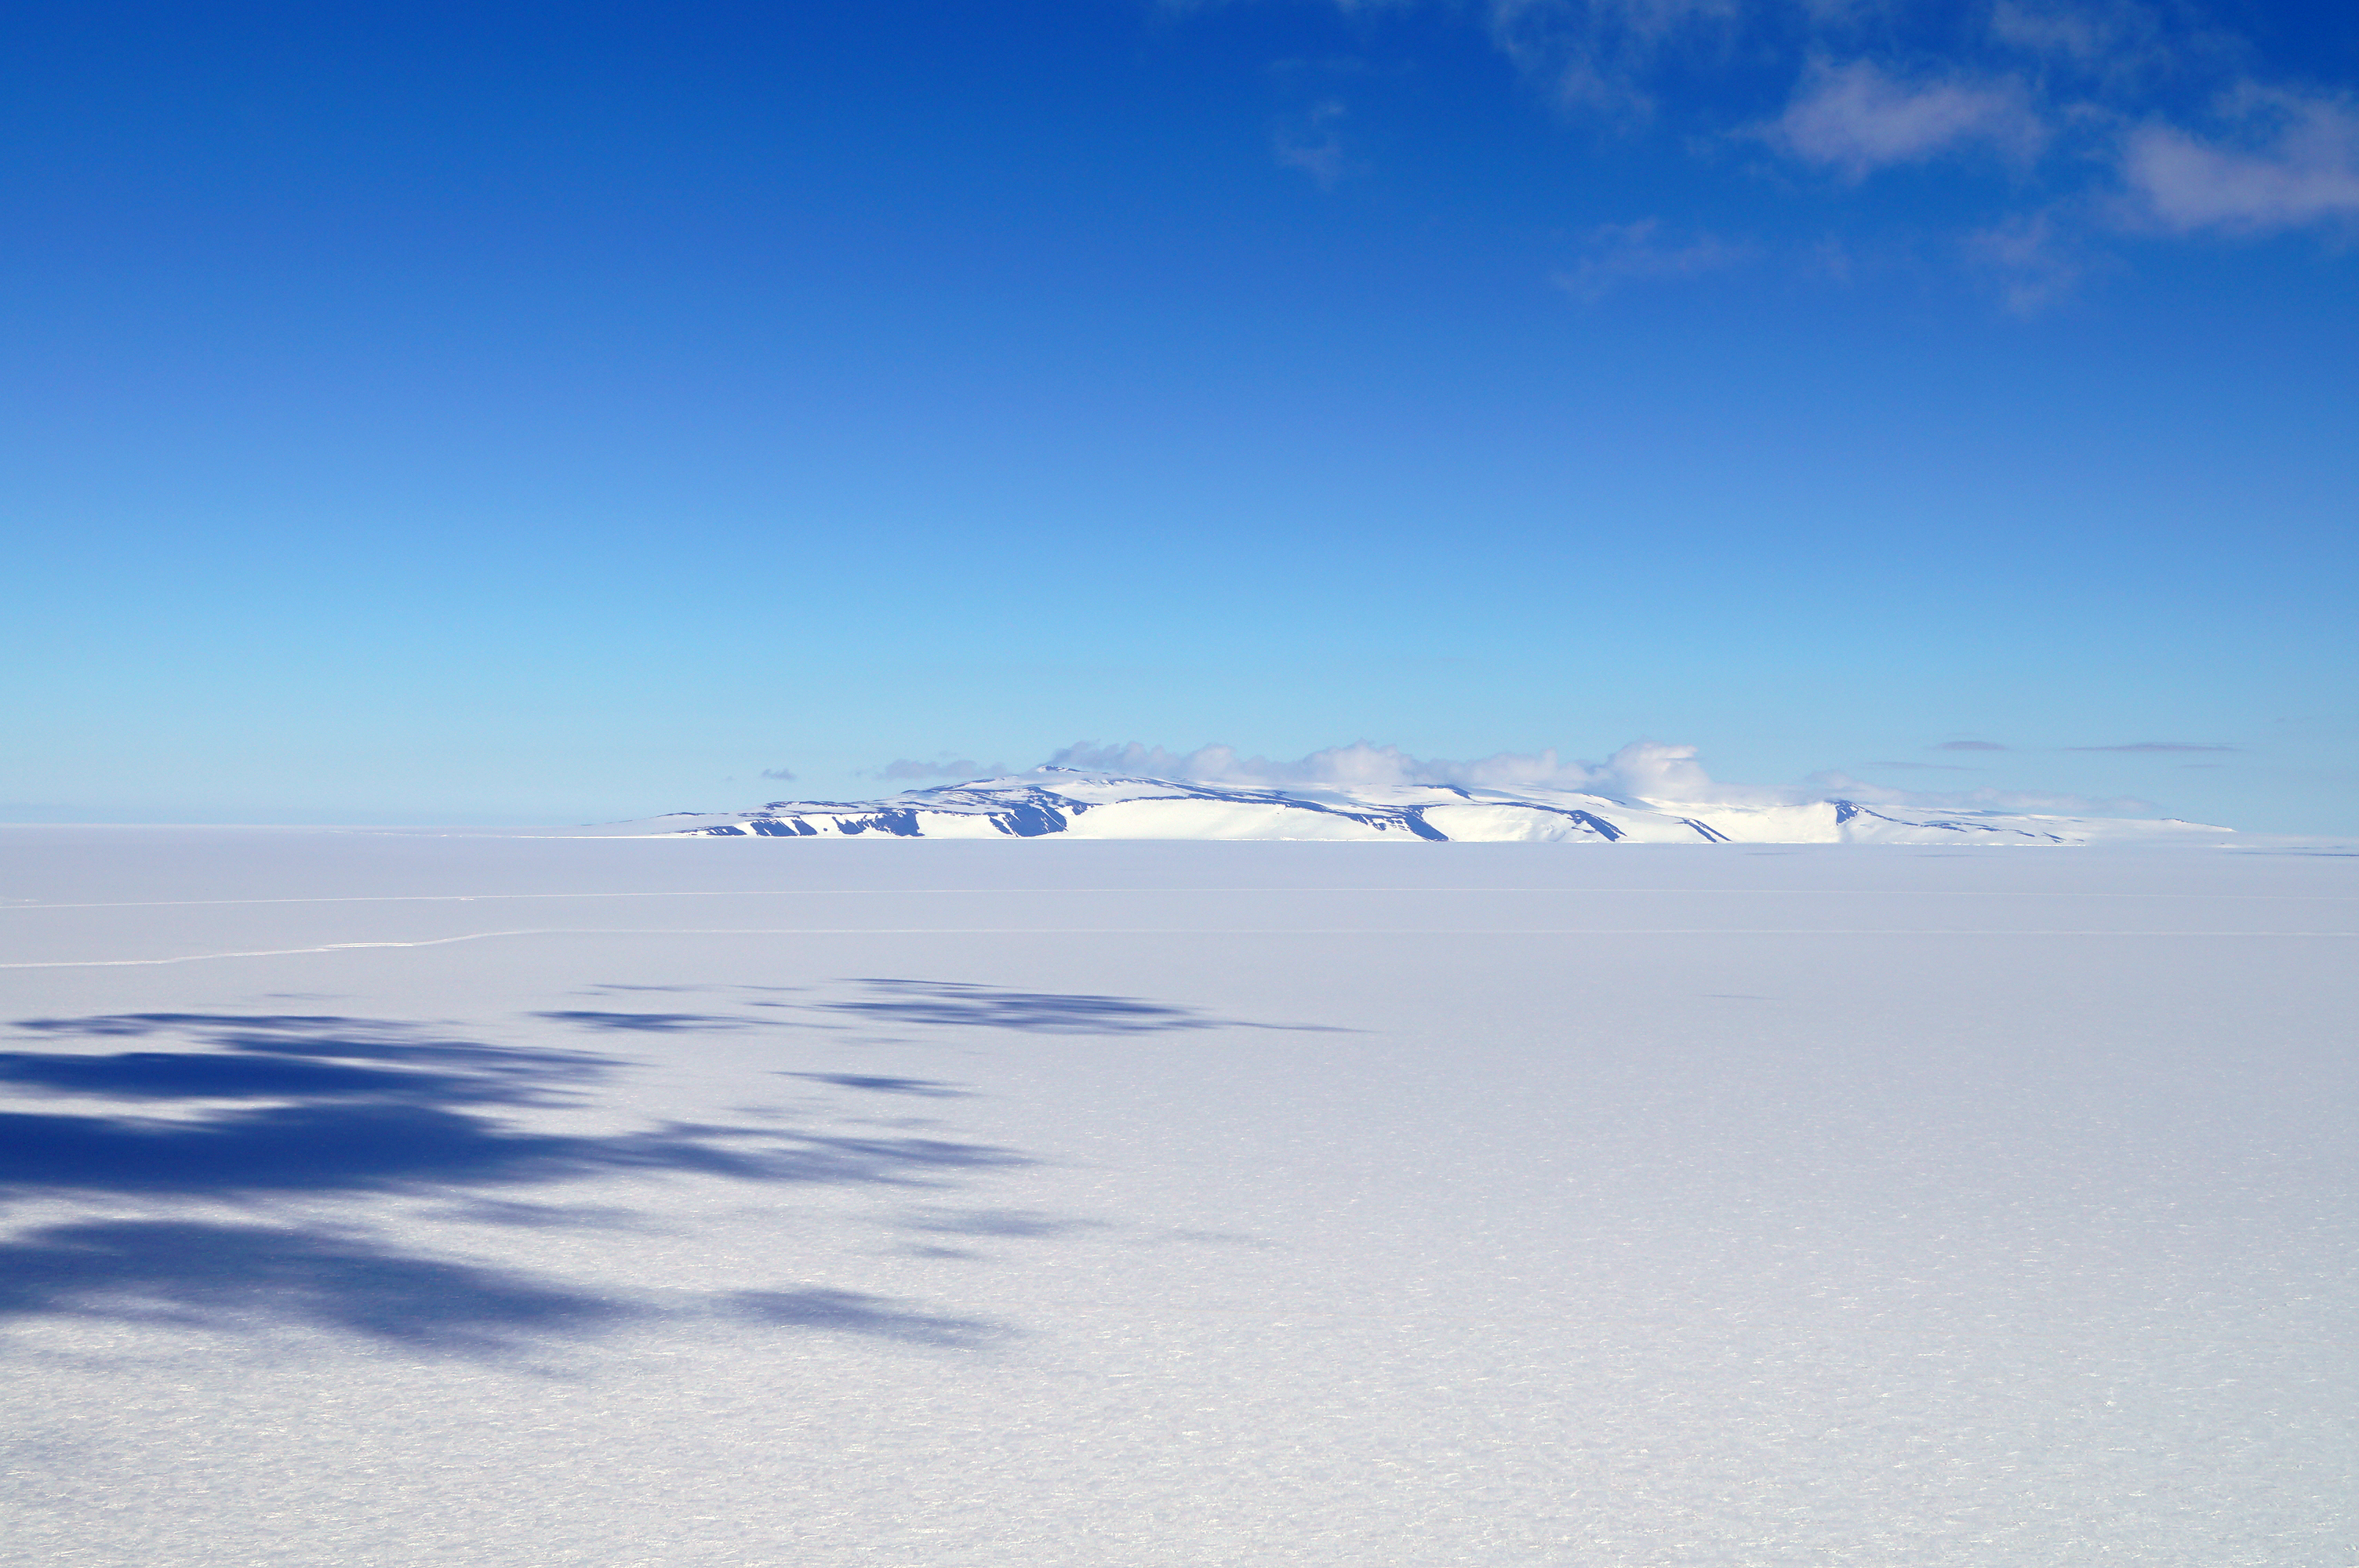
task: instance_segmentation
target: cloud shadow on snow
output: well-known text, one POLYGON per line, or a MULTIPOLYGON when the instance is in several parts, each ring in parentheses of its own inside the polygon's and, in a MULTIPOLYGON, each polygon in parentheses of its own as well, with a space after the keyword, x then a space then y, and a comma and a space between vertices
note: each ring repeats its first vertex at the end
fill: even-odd
POLYGON ((831 1330, 929 1345, 968 1348, 1005 1336, 1006 1329, 984 1321, 919 1313, 897 1307, 886 1298, 841 1290, 817 1289, 789 1292, 744 1291, 728 1297, 724 1307, 735 1316, 766 1325, 831 1330))
POLYGON ((289 1325, 322 1329, 421 1352, 495 1357, 591 1336, 635 1322, 693 1316, 950 1347, 976 1347, 1006 1336, 1007 1329, 985 1321, 929 1314, 873 1295, 828 1289, 718 1292, 684 1310, 598 1295, 510 1271, 405 1253, 348 1233, 330 1230, 155 1220, 114 1220, 53 1226, 0 1244, 0 1318, 35 1314, 220 1330, 289 1325))
POLYGON ((864 1091, 935 1098, 966 1098, 973 1092, 940 1081, 915 1078, 821 1072, 782 1072, 777 1076, 864 1091))
POLYGON ((1338 1032, 1332 1026, 1266 1024, 1207 1016, 1189 1008, 1110 995, 1022 991, 973 983, 872 977, 859 981, 872 993, 864 1000, 816 1004, 821 1011, 885 1022, 959 1027, 980 1027, 1035 1033, 1121 1035, 1227 1028, 1273 1029, 1309 1032, 1338 1032))
MULTIPOLYGON (((1119 1035, 1220 1029, 1253 1029, 1347 1033, 1330 1025, 1264 1023, 1209 1015, 1191 1008, 1115 995, 1029 991, 971 982, 874 977, 843 982, 864 988, 868 994, 856 1000, 827 1001, 752 1000, 742 1005, 781 1012, 819 1014, 816 1020, 680 1012, 637 1012, 577 1010, 536 1012, 535 1017, 596 1032, 670 1033, 756 1027, 840 1029, 864 1022, 986 1029, 1045 1034, 1119 1035)), ((669 987, 680 990, 797 990, 792 987, 669 987)), ((655 989, 604 984, 598 990, 655 989)))
POLYGON ((524 1338, 582 1334, 633 1314, 628 1305, 504 1271, 399 1253, 350 1235, 270 1227, 139 1220, 56 1225, 0 1245, 0 1315, 45 1314, 217 1328, 293 1323, 442 1352, 483 1354, 515 1348, 524 1338))
MULTIPOLYGON (((301 1061, 371 1062, 398 1068, 371 1081, 384 1090, 452 1098, 549 1102, 560 1085, 592 1080, 619 1064, 616 1058, 585 1052, 497 1046, 434 1037, 406 1022, 322 1015, 142 1013, 17 1021, 14 1028, 49 1038, 101 1039, 179 1034, 206 1048, 201 1053, 135 1052, 103 1059, 85 1054, 7 1053, 0 1080, 81 1094, 139 1094, 138 1083, 166 1086, 174 1068, 184 1074, 177 1096, 245 1098, 309 1092, 298 1087, 301 1061), (208 1081, 229 1083, 242 1072, 255 1087, 250 1091, 197 1087, 208 1081), (267 1065, 276 1062, 287 1087, 265 1086, 267 1065), (98 1080, 111 1061, 120 1087, 110 1089, 98 1080), (258 1056, 266 1061, 241 1067, 238 1061, 258 1056)), ((313 1082, 361 1083, 345 1066, 321 1073, 313 1082)))
MULTIPOLYGON (((492 1196, 521 1186, 628 1171, 692 1173, 760 1183, 854 1183, 936 1189, 956 1173, 1028 1162, 1009 1149, 925 1138, 832 1136, 765 1127, 669 1123, 617 1133, 531 1131, 483 1111, 500 1107, 579 1104, 619 1062, 589 1053, 510 1047, 446 1038, 403 1022, 316 1015, 156 1013, 25 1021, 18 1029, 56 1044, 158 1038, 179 1048, 128 1051, 23 1050, 0 1053, 0 1087, 19 1103, 0 1114, 0 1191, 38 1196, 252 1199, 397 1192, 454 1198, 484 1223, 556 1224, 571 1213, 561 1205, 518 1205, 492 1196), (123 1111, 23 1109, 28 1095, 122 1102, 123 1111)), ((725 1292, 664 1304, 597 1295, 560 1281, 381 1246, 356 1227, 108 1218, 49 1226, 0 1240, 0 1318, 40 1314, 234 1329, 294 1324, 434 1352, 484 1355, 593 1334, 632 1320, 691 1317, 941 1346, 975 1346, 1006 1331, 978 1321, 933 1314, 877 1297, 829 1290, 725 1292)), ((891 1092, 956 1093, 919 1080, 876 1080, 891 1092)), ((603 1209, 583 1215, 611 1227, 626 1217, 603 1209)))
POLYGON ((573 1010, 538 1012, 533 1016, 602 1032, 647 1033, 669 1033, 719 1029, 752 1027, 754 1021, 718 1015, 681 1013, 640 1013, 573 1010))
POLYGON ((1019 1238, 1046 1238, 1074 1231, 1103 1228, 1103 1222, 1065 1219, 1038 1212, 988 1209, 966 1211, 941 1210, 908 1216, 900 1227, 921 1233, 1019 1238))
POLYGON ((138 1114, 0 1112, 0 1188, 191 1195, 352 1191, 544 1182, 629 1170, 693 1173, 750 1181, 922 1184, 951 1171, 1024 1163, 1022 1156, 997 1147, 927 1139, 839 1137, 764 1128, 671 1123, 624 1133, 578 1134, 525 1131, 462 1108, 492 1103, 561 1105, 614 1065, 612 1057, 415 1037, 411 1026, 389 1021, 324 1017, 152 1014, 27 1022, 18 1027, 47 1035, 109 1038, 148 1033, 190 1035, 202 1050, 114 1054, 16 1052, 0 1056, 0 1080, 37 1092, 146 1101, 172 1098, 289 1101, 170 1119, 138 1114))
POLYGON ((516 1098, 498 1083, 448 1074, 430 1074, 357 1066, 345 1063, 274 1059, 207 1053, 139 1052, 108 1055, 0 1052, 0 1083, 27 1089, 96 1098, 375 1098, 434 1093, 451 1099, 497 1100, 516 1098))
POLYGON ((627 1170, 681 1172, 766 1182, 917 1183, 938 1172, 1023 1162, 1006 1150, 937 1140, 836 1137, 722 1125, 672 1124, 642 1132, 589 1136, 515 1132, 480 1117, 413 1104, 274 1106, 183 1121, 0 1112, 0 1187, 221 1195, 241 1193, 386 1190, 432 1185, 548 1182, 627 1170))

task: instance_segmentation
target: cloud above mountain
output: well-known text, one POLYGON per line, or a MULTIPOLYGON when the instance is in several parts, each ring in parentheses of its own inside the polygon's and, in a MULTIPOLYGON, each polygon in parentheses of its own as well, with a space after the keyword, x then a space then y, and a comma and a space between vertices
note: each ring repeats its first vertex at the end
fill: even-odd
MULTIPOLYGON (((1979 787, 1962 791, 1916 791, 1875 784, 1832 770, 1817 773, 1797 786, 1756 785, 1714 779, 1698 760, 1698 746, 1641 741, 1627 744, 1599 763, 1567 759, 1552 749, 1532 753, 1501 752, 1469 761, 1416 757, 1395 746, 1356 742, 1284 760, 1245 755, 1230 746, 1212 743, 1186 752, 1135 742, 1114 746, 1083 742, 1061 749, 1049 762, 1053 766, 1231 787, 1288 790, 1422 784, 1483 789, 1560 789, 1625 800, 1695 806, 1778 806, 1843 798, 1868 805, 1995 811, 2114 813, 2151 812, 2154 803, 2132 797, 2098 798, 2067 793, 1979 787)), ((1945 742, 1949 750, 2005 750, 1986 741, 1945 742)), ((2150 750, 2151 744, 2107 750, 2150 750)))
POLYGON ((889 781, 915 780, 963 780, 1003 773, 1007 771, 1002 763, 982 763, 971 758, 945 756, 935 760, 897 759, 875 771, 874 776, 889 781))
POLYGON ((1050 759, 1051 765, 1234 786, 1286 789, 1402 784, 1452 785, 1473 788, 1553 788, 1640 799, 1729 804, 1784 804, 1809 797, 1805 793, 1713 781, 1696 760, 1697 747, 1643 741, 1625 745, 1602 763, 1566 760, 1552 749, 1534 753, 1501 752, 1471 761, 1417 758, 1396 747, 1363 742, 1324 749, 1290 761, 1243 755, 1232 747, 1213 743, 1184 753, 1146 744, 1102 745, 1085 742, 1064 748, 1050 759))
POLYGON ((1913 808, 2092 814, 2149 814, 2157 809, 2154 802, 2136 797, 2092 797, 2071 793, 2012 790, 1985 786, 1962 791, 1913 791, 1875 784, 1832 770, 1812 774, 1809 782, 1820 798, 1837 798, 1870 806, 1905 806, 1913 808))

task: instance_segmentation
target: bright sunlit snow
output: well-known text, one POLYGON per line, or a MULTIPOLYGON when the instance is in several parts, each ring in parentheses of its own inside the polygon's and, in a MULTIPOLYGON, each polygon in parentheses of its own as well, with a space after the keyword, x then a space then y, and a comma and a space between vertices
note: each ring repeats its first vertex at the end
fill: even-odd
POLYGON ((1495 787, 1416 783, 1337 783, 1276 788, 1105 773, 1050 765, 1022 774, 907 792, 891 799, 852 803, 779 801, 754 810, 720 814, 690 813, 590 830, 614 834, 698 834, 710 836, 993 838, 1064 835, 1105 839, 1255 839, 1686 843, 2081 845, 2096 841, 2218 843, 2230 830, 2181 821, 2105 818, 1869 805, 1848 799, 1779 800, 1744 786, 1679 800, 1633 794, 1609 795, 1536 784, 1495 787))
POLYGON ((2278 850, 2100 846, 2027 855, 1910 846, 1582 845, 1087 842, 1049 842, 451 836, 264 829, 3 829, 6 1235, 0 1247, 13 1495, 0 1559, 29 1564, 1173 1564, 2345 1565, 2358 1554, 2351 1049, 2359 860, 2278 850))

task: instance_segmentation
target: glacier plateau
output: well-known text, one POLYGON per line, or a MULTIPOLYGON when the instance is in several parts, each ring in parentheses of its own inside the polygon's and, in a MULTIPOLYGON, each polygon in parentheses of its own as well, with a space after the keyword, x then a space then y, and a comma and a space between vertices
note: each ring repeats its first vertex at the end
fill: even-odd
POLYGON ((1897 807, 1837 798, 1766 805, 1621 797, 1541 787, 1510 789, 1412 784, 1256 789, 1050 766, 1022 773, 915 790, 885 799, 862 802, 777 801, 754 810, 683 814, 584 829, 602 836, 1029 838, 1130 839, 1821 844, 1847 843, 2075 846, 2099 842, 2215 842, 2230 829, 2172 819, 2122 819, 1897 807))

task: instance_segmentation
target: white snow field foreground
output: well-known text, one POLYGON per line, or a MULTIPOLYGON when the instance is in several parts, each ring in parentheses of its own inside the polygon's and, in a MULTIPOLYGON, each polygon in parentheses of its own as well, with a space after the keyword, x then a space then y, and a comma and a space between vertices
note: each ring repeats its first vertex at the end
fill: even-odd
POLYGON ((11 1564, 1099 1568, 1108 1565, 2155 1565, 2342 1568, 2359 1561, 2359 1142, 2354 1139, 2359 858, 2213 849, 1636 846, 537 838, 223 828, 3 828, 0 1367, 10 1414, 1 1559, 11 1564))
POLYGON ((592 835, 763 837, 974 838, 1068 836, 1085 838, 1647 843, 1981 844, 2021 847, 2122 843, 2218 844, 2234 837, 2229 829, 2178 820, 2058 816, 1967 809, 1894 807, 1838 799, 1762 804, 1629 798, 1532 786, 1513 789, 1390 784, 1268 789, 1090 772, 1050 765, 1020 774, 916 790, 867 803, 774 801, 758 809, 723 813, 681 812, 653 819, 567 830, 592 835))

